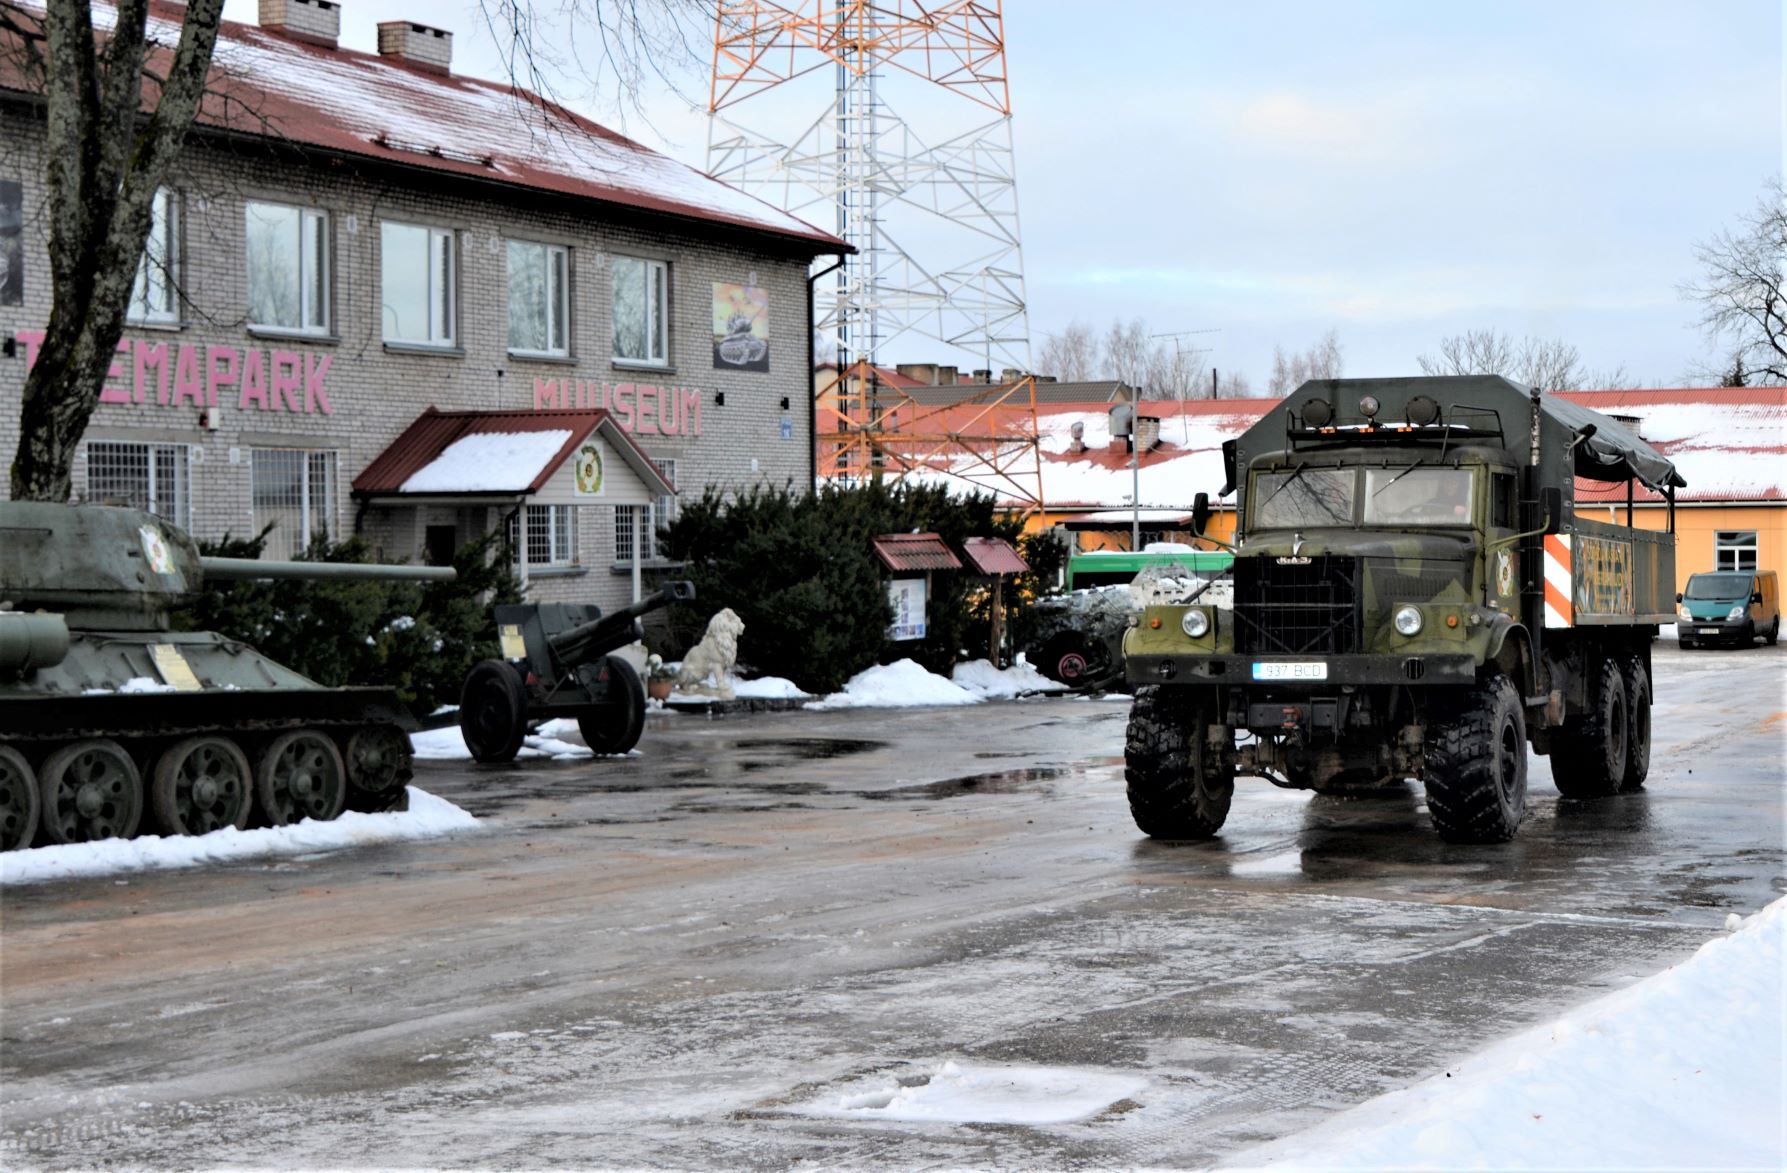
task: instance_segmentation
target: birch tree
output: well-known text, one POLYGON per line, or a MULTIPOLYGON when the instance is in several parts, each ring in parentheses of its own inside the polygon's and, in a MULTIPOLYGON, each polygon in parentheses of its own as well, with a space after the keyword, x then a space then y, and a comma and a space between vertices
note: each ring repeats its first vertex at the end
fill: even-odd
POLYGON ((1703 271, 1701 279, 1683 288, 1683 294, 1702 306, 1701 326, 1711 340, 1731 347, 1724 371, 1744 380, 1760 376, 1772 382, 1787 382, 1787 298, 1783 291, 1783 265, 1787 260, 1787 190, 1777 179, 1751 213, 1741 219, 1736 230, 1724 230, 1695 249, 1703 271))

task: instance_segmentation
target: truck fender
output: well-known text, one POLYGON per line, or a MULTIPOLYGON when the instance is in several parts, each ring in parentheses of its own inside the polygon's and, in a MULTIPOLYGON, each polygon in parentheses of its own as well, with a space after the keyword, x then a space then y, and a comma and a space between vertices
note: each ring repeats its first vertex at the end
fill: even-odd
POLYGON ((1530 634, 1524 625, 1505 615, 1497 615, 1488 625, 1486 661, 1495 663, 1519 688, 1523 697, 1534 695, 1538 688, 1533 667, 1535 661, 1530 634))

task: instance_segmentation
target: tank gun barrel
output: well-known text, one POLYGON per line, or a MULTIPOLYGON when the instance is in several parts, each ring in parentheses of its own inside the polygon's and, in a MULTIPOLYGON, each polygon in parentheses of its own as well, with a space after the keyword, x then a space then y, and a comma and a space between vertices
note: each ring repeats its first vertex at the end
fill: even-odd
POLYGON ((667 582, 659 591, 608 615, 548 637, 549 650, 561 666, 567 668, 593 660, 609 651, 635 641, 641 636, 638 620, 643 615, 677 602, 693 601, 696 593, 694 583, 684 580, 667 582))
POLYGON ((450 581, 456 577, 456 569, 449 567, 430 567, 384 564, 276 561, 203 555, 199 561, 205 578, 217 580, 325 580, 450 581))

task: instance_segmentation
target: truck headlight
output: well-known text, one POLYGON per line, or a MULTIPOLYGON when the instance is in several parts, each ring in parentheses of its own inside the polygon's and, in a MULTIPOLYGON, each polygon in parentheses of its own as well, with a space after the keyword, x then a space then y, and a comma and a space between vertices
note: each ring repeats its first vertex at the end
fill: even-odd
POLYGON ((1743 605, 1739 605, 1732 608, 1727 617, 1727 621, 1735 621, 1740 620, 1745 617, 1747 608, 1743 605))
POLYGON ((1210 625, 1208 614, 1202 608, 1193 608, 1184 613, 1181 624, 1184 635, 1194 639, 1202 638, 1209 631, 1210 625))
POLYGON ((1686 621, 1692 620, 1692 615, 1688 607, 1684 604, 1678 606, 1677 614, 1679 619, 1686 621))
POLYGON ((1414 606, 1405 605, 1400 607, 1394 612, 1393 621, 1396 631, 1404 636, 1414 636, 1421 631, 1423 624, 1423 619, 1420 611, 1414 606))

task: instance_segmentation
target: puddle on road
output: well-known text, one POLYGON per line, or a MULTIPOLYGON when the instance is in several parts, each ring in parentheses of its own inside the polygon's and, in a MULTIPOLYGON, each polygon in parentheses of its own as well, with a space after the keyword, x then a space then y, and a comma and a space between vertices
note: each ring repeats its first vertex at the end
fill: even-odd
MULTIPOLYGON (((822 760, 846 756, 886 747, 887 742, 866 739, 826 738, 739 739, 730 743, 731 748, 740 751, 775 751, 782 756, 805 760, 822 760)), ((747 769, 763 768, 761 763, 741 763, 741 767, 747 769)))
POLYGON ((885 1073, 853 1079, 825 1095, 785 1109, 798 1114, 839 1120, 852 1119, 964 1124, 1037 1126, 1060 1125, 1118 1115, 1137 1108, 1150 1083, 1146 1077, 1128 1073, 1061 1067, 959 1063, 947 1060, 932 1070, 895 1074, 885 1073))
POLYGON ((984 773, 929 783, 899 787, 887 790, 854 792, 862 797, 878 800, 894 800, 920 798, 937 800, 972 794, 1020 793, 1035 783, 1049 780, 1068 774, 1071 770, 1061 767, 1032 767, 1013 770, 984 773))

